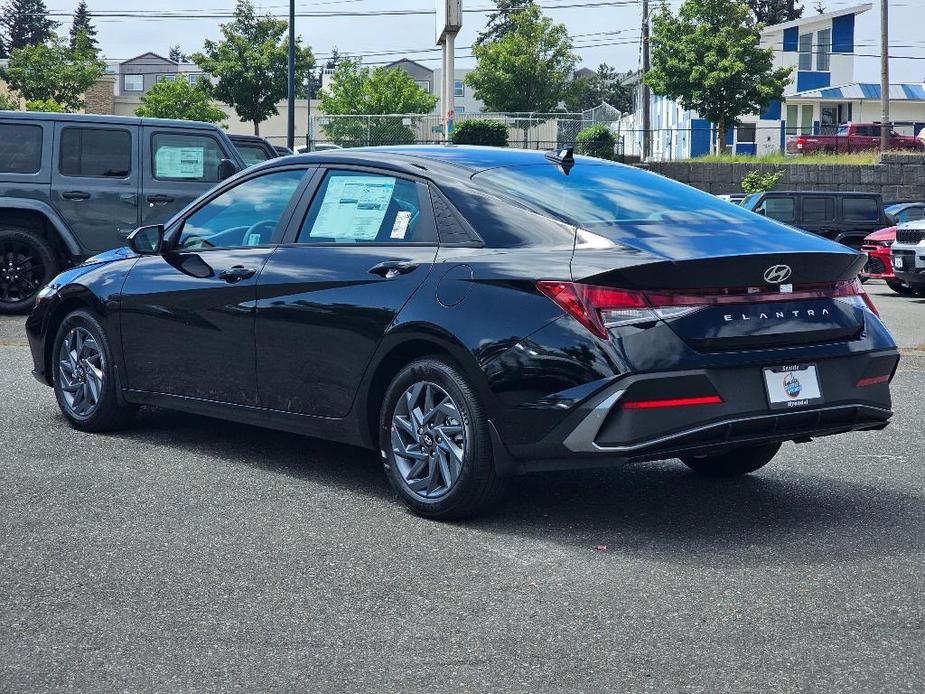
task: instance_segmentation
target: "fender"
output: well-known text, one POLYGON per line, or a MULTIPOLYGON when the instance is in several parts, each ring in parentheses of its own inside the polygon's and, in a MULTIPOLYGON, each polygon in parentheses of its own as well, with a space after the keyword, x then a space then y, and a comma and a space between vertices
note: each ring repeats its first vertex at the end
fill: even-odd
POLYGON ((83 257, 87 255, 80 245, 76 237, 58 213, 47 203, 40 200, 25 198, 0 197, 0 208, 19 209, 37 212, 43 215, 53 227, 58 236, 62 241, 71 255, 77 257, 83 257))

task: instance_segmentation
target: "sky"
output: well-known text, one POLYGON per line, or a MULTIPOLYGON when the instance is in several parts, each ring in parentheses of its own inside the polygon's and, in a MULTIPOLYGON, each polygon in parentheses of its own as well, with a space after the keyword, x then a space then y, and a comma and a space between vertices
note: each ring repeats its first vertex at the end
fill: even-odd
MULTIPOLYGON (((188 54, 200 49, 205 38, 219 38, 222 18, 186 19, 164 17, 167 12, 218 14, 232 10, 235 0, 156 0, 158 12, 151 11, 152 0, 87 0, 91 12, 142 12, 144 17, 95 18, 102 50, 106 58, 127 59, 149 50, 166 56, 170 46, 177 44, 188 54)), ((304 44, 310 45, 320 64, 336 46, 342 54, 363 55, 368 64, 382 64, 406 55, 433 68, 439 66, 440 51, 435 46, 435 19, 433 15, 296 17, 296 28, 304 44)), ((639 67, 639 28, 642 10, 638 0, 538 0, 545 13, 567 26, 583 65, 593 68, 603 61, 622 71, 639 67), (610 2, 603 7, 576 7, 574 5, 610 2)), ((923 82, 925 78, 925 37, 920 36, 925 16, 925 0, 890 0, 891 64, 891 82, 923 82)), ((860 81, 879 82, 879 2, 875 0, 873 9, 857 17, 855 74, 860 81)), ((297 0, 297 12, 330 13, 433 9, 435 0, 297 0)), ((467 48, 484 25, 486 14, 465 11, 463 28, 457 39, 457 68, 475 64, 467 48)), ((288 17, 287 0, 264 0, 256 3, 262 11, 288 17)), ((50 11, 72 13, 77 0, 45 0, 50 11)), ((492 0, 463 0, 466 10, 492 7, 492 0)), ((823 0, 828 11, 860 4, 844 0, 823 0)), ((815 0, 807 1, 803 16, 814 11, 815 0)), ((671 0, 670 4, 676 9, 681 0, 671 0)), ((69 24, 64 23, 59 31, 66 32, 69 24)), ((659 0, 650 0, 654 8, 659 0)))

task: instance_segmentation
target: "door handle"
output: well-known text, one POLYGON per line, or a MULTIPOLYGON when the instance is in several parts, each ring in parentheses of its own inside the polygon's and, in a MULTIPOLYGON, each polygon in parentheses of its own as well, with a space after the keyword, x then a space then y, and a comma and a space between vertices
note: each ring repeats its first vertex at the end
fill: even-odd
POLYGON ((147 202, 154 204, 161 204, 170 203, 174 201, 174 197, 172 196, 161 194, 153 194, 147 196, 147 202))
POLYGON ((388 260, 375 265, 369 269, 369 273, 378 275, 387 279, 390 279, 396 276, 409 273, 415 270, 419 265, 419 263, 406 260, 388 260))
POLYGON ((236 283, 242 280, 250 278, 256 274, 256 269, 252 268, 248 268, 238 265, 219 273, 218 277, 223 280, 231 284, 236 283))
POLYGON ((61 194, 64 199, 77 201, 82 200, 86 200, 91 197, 88 192, 80 191, 66 191, 61 194))

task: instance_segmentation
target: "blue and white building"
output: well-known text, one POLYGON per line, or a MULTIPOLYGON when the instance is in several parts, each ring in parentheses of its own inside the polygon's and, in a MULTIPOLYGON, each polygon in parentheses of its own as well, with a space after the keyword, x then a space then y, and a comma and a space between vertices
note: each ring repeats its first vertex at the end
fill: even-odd
MULTIPOLYGON (((787 135, 820 133, 846 122, 871 122, 880 120, 880 85, 857 83, 855 76, 855 25, 857 16, 872 9, 872 4, 865 3, 766 27, 761 33, 760 46, 774 50, 774 67, 792 67, 792 77, 781 102, 772 102, 763 113, 745 117, 739 126, 727 131, 727 145, 732 153, 758 155, 782 151, 787 135)), ((672 100, 652 94, 650 104, 650 123, 653 131, 651 158, 658 160, 685 159, 710 153, 716 134, 714 126, 695 112, 686 110, 672 100)), ((925 87, 921 84, 899 84, 891 86, 891 118, 899 130, 907 134, 919 134, 925 126, 925 87)), ((643 89, 636 88, 637 101, 635 113, 623 119, 621 126, 626 154, 640 154, 642 147, 641 99, 643 89)))

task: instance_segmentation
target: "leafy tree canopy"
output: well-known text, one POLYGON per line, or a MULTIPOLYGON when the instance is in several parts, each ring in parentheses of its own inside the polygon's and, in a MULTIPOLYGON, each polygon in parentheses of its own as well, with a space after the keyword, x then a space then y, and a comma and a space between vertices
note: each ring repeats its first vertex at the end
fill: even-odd
POLYGON ((15 49, 42 44, 51 39, 58 24, 48 17, 48 10, 43 0, 7 0, 0 9, 0 57, 6 57, 15 49))
POLYGON ((488 15, 485 29, 479 33, 474 43, 479 45, 487 41, 499 39, 511 32, 514 26, 513 16, 526 6, 534 5, 534 0, 495 0, 496 10, 488 15))
POLYGON ((161 81, 151 87, 141 98, 141 106, 135 110, 135 115, 142 117, 165 118, 201 121, 211 123, 223 122, 227 117, 224 111, 213 104, 205 90, 197 86, 192 86, 185 80, 161 81))
POLYGON ((694 110, 717 126, 719 133, 719 147, 724 149, 726 128, 737 123, 743 115, 759 112, 773 100, 780 98, 789 79, 792 68, 773 68, 773 50, 759 48, 759 31, 749 16, 747 7, 736 0, 685 0, 676 17, 665 4, 653 18, 651 37, 651 68, 644 80, 655 93, 676 100, 686 109, 694 110))
MULTIPOLYGON (((288 24, 269 15, 258 17, 251 0, 239 0, 232 21, 221 26, 223 39, 219 41, 206 40, 203 51, 190 56, 202 69, 217 78, 217 84, 206 86, 214 97, 232 106, 242 120, 254 123, 254 133, 259 135, 259 124, 278 112, 276 104, 288 95, 287 70, 288 41, 284 39, 288 24)), ((296 82, 300 85, 315 63, 310 48, 296 47, 296 82)))
POLYGON ((28 101, 54 101, 66 112, 76 111, 83 107, 85 93, 104 72, 106 67, 103 61, 71 48, 63 39, 56 37, 48 43, 16 49, 12 53, 8 66, 3 75, 11 89, 28 101))
POLYGON ((83 52, 89 55, 93 55, 97 54, 99 49, 97 37, 97 31, 91 20, 91 15, 85 0, 80 0, 73 17, 73 21, 70 31, 70 47, 83 52))
POLYGON ((565 98, 566 109, 572 112, 578 112, 598 106, 603 102, 612 106, 623 113, 633 112, 633 93, 630 87, 623 86, 622 81, 627 77, 627 73, 622 73, 603 62, 592 77, 574 79, 565 98))
POLYGON ((577 58, 572 51, 572 42, 564 25, 554 23, 532 3, 512 15, 512 29, 500 38, 486 41, 472 49, 477 61, 476 68, 466 76, 466 83, 474 89, 476 98, 482 100, 489 111, 521 112, 549 112, 555 109, 567 94, 577 58))
POLYGON ((753 15, 756 22, 766 25, 778 24, 800 18, 803 12, 803 7, 795 0, 745 0, 753 15))

